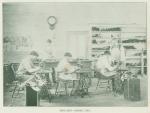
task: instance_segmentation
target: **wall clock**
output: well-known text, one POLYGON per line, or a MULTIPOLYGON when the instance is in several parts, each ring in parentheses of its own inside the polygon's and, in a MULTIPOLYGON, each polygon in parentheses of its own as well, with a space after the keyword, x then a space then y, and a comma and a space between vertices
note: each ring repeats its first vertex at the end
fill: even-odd
POLYGON ((49 24, 49 27, 52 31, 54 29, 57 22, 57 20, 55 16, 49 16, 47 20, 48 24, 49 24))

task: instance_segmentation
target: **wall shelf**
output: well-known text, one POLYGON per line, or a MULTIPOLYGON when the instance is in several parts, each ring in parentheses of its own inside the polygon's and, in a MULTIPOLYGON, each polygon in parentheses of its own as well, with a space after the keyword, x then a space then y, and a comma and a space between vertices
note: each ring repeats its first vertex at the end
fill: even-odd
POLYGON ((111 43, 112 39, 117 39, 119 44, 125 48, 125 53, 129 52, 133 54, 140 54, 136 56, 126 56, 129 54, 126 54, 125 59, 125 66, 129 68, 140 68, 140 71, 142 75, 146 74, 144 70, 147 66, 144 65, 144 60, 147 59, 146 53, 143 52, 146 51, 147 51, 146 45, 147 37, 146 30, 143 26, 142 28, 138 26, 131 27, 131 25, 121 26, 123 25, 113 25, 95 24, 91 24, 90 27, 90 32, 89 49, 89 57, 94 60, 97 59, 102 52, 106 51, 106 50, 111 52, 111 43), (136 64, 137 63, 141 62, 139 66, 130 66, 126 65, 127 64, 129 60, 134 63, 135 63, 135 60, 137 60, 136 64), (93 48, 101 48, 106 46, 107 44, 110 48, 109 49, 99 50, 93 50, 93 48), (111 30, 117 28, 121 30, 119 31, 100 31, 106 29, 108 29, 106 30, 111 29, 111 30), (105 40, 106 41, 101 44, 96 42, 101 40, 105 40), (121 41, 128 40, 130 40, 131 38, 131 43, 130 41, 125 43, 121 41), (134 49, 127 47, 124 46, 134 46, 134 49), (95 43, 92 43, 92 42, 94 39, 95 43), (93 26, 94 28, 96 30, 93 30, 93 26), (132 41, 135 40, 135 42, 132 41), (142 40, 144 39, 145 41, 142 40))

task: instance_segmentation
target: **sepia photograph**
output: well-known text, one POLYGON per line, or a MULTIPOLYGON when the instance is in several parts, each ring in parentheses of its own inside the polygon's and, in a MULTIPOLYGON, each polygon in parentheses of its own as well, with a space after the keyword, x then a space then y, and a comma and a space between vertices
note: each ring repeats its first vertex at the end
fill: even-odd
POLYGON ((3 107, 27 107, 31 106, 42 107, 148 107, 148 87, 147 38, 147 2, 67 2, 6 2, 2 4, 3 31, 2 40, 3 50, 2 54, 3 60, 3 107))

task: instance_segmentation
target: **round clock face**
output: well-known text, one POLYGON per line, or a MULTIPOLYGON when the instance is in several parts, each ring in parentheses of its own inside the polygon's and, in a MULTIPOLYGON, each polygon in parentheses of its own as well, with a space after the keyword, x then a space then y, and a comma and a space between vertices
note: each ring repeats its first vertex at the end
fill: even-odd
POLYGON ((55 17, 54 16, 50 16, 48 19, 48 23, 52 25, 56 24, 57 21, 55 17))

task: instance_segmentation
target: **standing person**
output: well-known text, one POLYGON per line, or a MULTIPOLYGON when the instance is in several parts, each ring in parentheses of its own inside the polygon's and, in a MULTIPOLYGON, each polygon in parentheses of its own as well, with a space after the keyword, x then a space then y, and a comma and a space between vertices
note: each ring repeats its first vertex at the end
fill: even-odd
MULTIPOLYGON (((114 39, 114 43, 112 43, 111 54, 112 54, 113 62, 115 65, 119 65, 119 70, 126 69, 125 60, 125 51, 123 46, 121 45, 120 44, 117 40, 116 42, 116 39, 114 39)), ((116 77, 112 79, 113 87, 113 91, 117 94, 118 93, 122 93, 123 91, 123 81, 121 80, 122 76, 121 72, 119 75, 121 76, 116 76, 116 77)))
POLYGON ((54 48, 52 42, 51 38, 50 40, 49 38, 48 41, 47 39, 44 47, 42 51, 40 52, 42 53, 41 58, 44 60, 49 59, 53 59, 54 57, 54 48))
POLYGON ((114 64, 118 64, 117 63, 122 65, 120 66, 124 66, 125 64, 125 52, 124 47, 120 45, 118 41, 115 40, 117 39, 113 39, 111 51, 112 60, 114 64))
MULTIPOLYGON (((51 62, 52 59, 54 59, 54 49, 53 44, 51 39, 47 39, 45 44, 44 45, 43 49, 41 51, 41 56, 40 56, 42 60, 42 61, 47 62, 51 62)), ((50 80, 51 81, 49 81, 52 86, 55 81, 55 73, 54 75, 55 71, 54 67, 50 67, 49 70, 49 75, 48 75, 50 80)))

